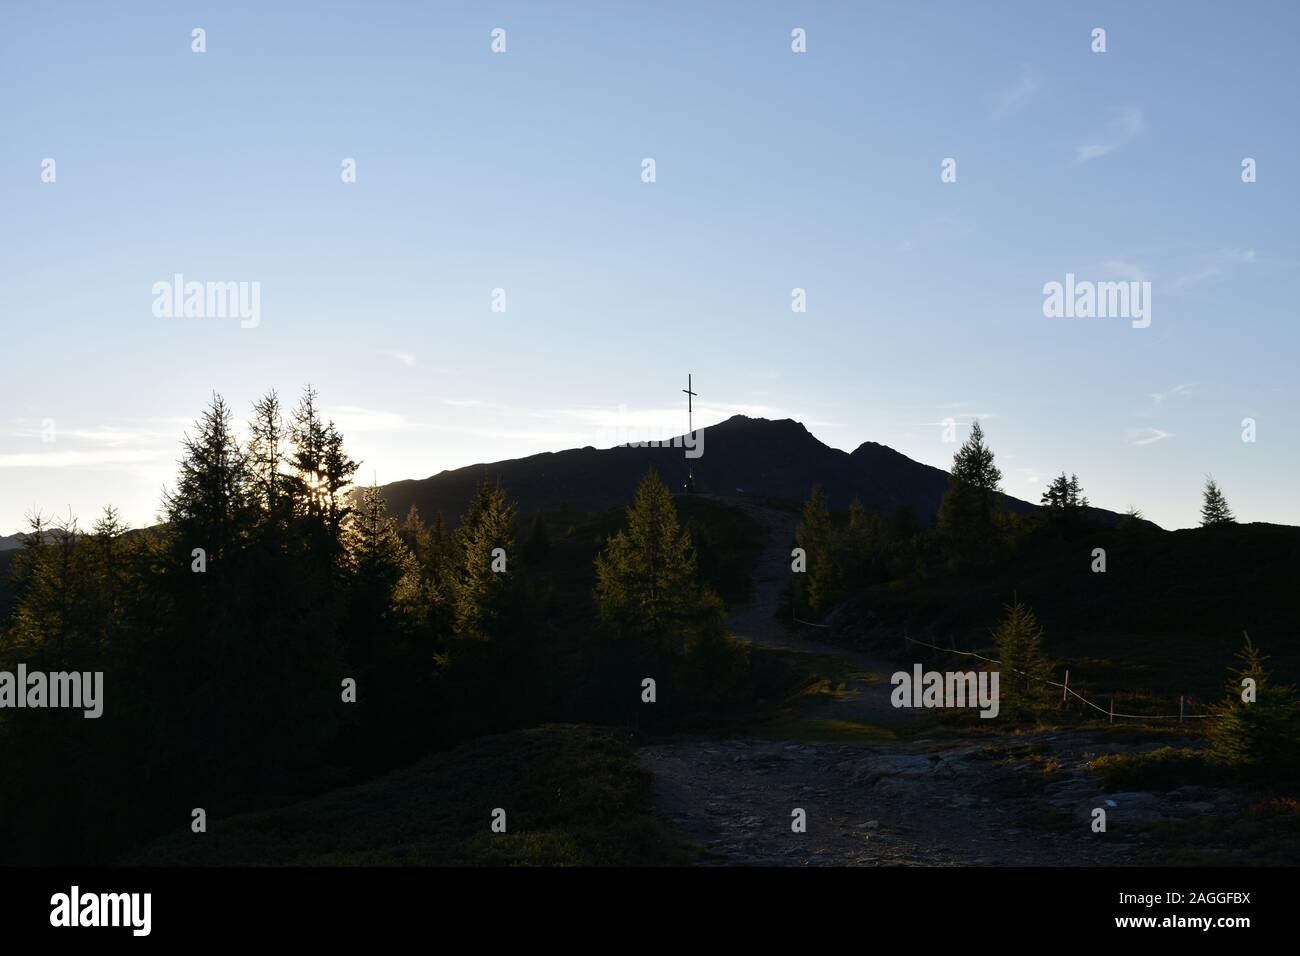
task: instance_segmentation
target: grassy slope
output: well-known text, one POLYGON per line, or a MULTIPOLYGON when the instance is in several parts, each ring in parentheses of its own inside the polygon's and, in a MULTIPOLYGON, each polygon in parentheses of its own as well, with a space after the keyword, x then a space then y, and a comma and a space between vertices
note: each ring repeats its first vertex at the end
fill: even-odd
POLYGON ((135 865, 324 865, 657 865, 688 861, 690 852, 651 817, 650 775, 640 768, 625 733, 576 725, 552 725, 482 738, 358 786, 339 790, 281 809, 210 820, 207 834, 182 833, 139 849, 124 862, 135 865), (508 833, 490 832, 491 813, 497 806, 507 810, 508 833))

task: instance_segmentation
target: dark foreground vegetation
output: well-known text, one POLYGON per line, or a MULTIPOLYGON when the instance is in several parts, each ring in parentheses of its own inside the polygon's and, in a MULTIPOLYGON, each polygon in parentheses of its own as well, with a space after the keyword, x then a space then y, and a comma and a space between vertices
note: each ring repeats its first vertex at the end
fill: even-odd
POLYGON ((204 840, 185 833, 164 839, 130 856, 126 862, 139 865, 439 866, 444 865, 655 865, 688 862, 692 853, 651 815, 650 775, 639 766, 626 733, 577 725, 549 725, 481 738, 356 786, 339 789, 282 809, 243 814, 215 822, 204 840), (504 834, 491 831, 492 812, 504 809, 504 834))
POLYGON ((0 863, 111 862, 135 844, 168 834, 191 836, 192 811, 201 807, 210 821, 303 799, 473 739, 550 722, 583 722, 665 733, 700 725, 755 696, 748 652, 725 635, 723 598, 744 600, 758 539, 751 521, 716 503, 674 501, 658 478, 646 478, 632 507, 592 516, 559 510, 521 517, 501 486, 484 481, 454 528, 440 515, 389 516, 377 488, 351 488, 357 466, 310 391, 284 416, 273 392, 255 405, 245 441, 237 440, 230 409, 217 397, 187 438, 176 484, 164 500, 165 522, 152 529, 128 531, 110 508, 90 529, 33 515, 25 549, 12 562, 8 607, 0 631, 0 670, 104 672, 104 716, 87 720, 80 710, 0 709, 0 863))

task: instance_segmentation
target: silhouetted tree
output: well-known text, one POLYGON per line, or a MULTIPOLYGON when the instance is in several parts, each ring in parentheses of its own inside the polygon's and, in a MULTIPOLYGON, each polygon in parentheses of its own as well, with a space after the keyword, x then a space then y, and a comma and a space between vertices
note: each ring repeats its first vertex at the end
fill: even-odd
POLYGON ((824 611, 844 595, 845 550, 831 514, 827 497, 820 485, 814 485, 810 498, 804 505, 802 520, 796 532, 796 544, 805 551, 807 568, 802 581, 804 595, 809 606, 816 611, 824 611))
POLYGON ((284 486, 285 445, 287 437, 280 404, 276 390, 271 390, 254 403, 252 419, 249 424, 248 461, 251 480, 258 503, 266 514, 280 518, 281 503, 286 497, 284 486))
POLYGON ((290 462, 295 471, 291 481, 295 502, 301 514, 311 518, 319 518, 325 511, 325 481, 324 477, 327 435, 327 427, 317 407, 318 395, 314 387, 308 385, 294 410, 289 432, 293 447, 290 462))
POLYGON ((193 549, 204 548, 209 562, 219 561, 231 551, 245 529, 252 525, 252 484, 246 455, 239 445, 231 425, 231 411, 220 395, 215 395, 199 420, 195 437, 185 436, 175 491, 165 493, 164 502, 170 533, 179 550, 174 556, 177 563, 188 563, 193 549))
POLYGON ((1201 511, 1201 523, 1203 527, 1236 522, 1235 518, 1224 495, 1212 477, 1208 477, 1203 492, 1203 505, 1201 511))
POLYGON ((975 420, 968 438, 955 454, 949 478, 949 487, 941 504, 938 516, 938 530, 950 560, 957 564, 982 562, 991 558, 996 540, 995 512, 999 504, 1001 473, 994 463, 994 454, 985 442, 982 426, 975 420))

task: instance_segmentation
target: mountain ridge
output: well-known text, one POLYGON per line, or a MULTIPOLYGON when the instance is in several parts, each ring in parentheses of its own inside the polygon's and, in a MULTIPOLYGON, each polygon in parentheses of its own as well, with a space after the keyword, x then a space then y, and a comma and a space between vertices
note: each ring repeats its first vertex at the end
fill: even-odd
MULTIPOLYGON (((917 461, 880 442, 864 441, 851 452, 829 447, 795 419, 769 419, 735 415, 719 423, 696 430, 700 457, 687 459, 682 436, 646 447, 622 445, 603 449, 587 446, 444 470, 426 478, 401 480, 380 487, 391 513, 401 517, 413 504, 430 521, 437 512, 451 525, 464 513, 479 479, 500 479, 508 494, 526 512, 565 506, 581 511, 603 510, 629 502, 640 479, 653 467, 672 490, 682 491, 690 468, 697 492, 728 495, 741 494, 803 502, 816 484, 821 486, 835 508, 845 508, 856 496, 868 510, 887 512, 910 507, 923 524, 933 523, 948 484, 948 472, 917 461)), ((1028 514, 1039 506, 1004 494, 1009 511, 1028 514)), ((1118 521, 1121 515, 1102 509, 1089 509, 1100 520, 1118 521)))

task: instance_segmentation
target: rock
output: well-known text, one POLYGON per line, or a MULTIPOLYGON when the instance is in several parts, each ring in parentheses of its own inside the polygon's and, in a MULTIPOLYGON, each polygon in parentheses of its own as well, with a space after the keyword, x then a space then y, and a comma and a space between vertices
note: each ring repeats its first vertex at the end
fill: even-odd
POLYGON ((851 775, 852 784, 870 786, 885 778, 902 779, 915 779, 932 775, 936 768, 927 757, 902 754, 880 754, 862 760, 851 775))
POLYGON ((1165 819, 1168 815, 1164 802, 1152 793, 1144 792, 1125 792, 1112 794, 1105 802, 1106 806, 1114 809, 1108 814, 1112 819, 1132 821, 1138 820, 1149 821, 1165 819))

